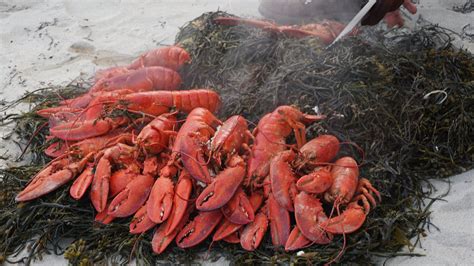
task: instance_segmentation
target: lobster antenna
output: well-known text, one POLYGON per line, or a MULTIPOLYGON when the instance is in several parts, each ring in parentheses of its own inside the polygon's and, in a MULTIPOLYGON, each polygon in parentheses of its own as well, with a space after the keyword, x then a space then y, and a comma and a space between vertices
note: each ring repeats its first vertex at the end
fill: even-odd
POLYGON ((356 148, 359 152, 362 157, 361 161, 362 161, 359 165, 358 163, 358 167, 362 166, 365 162, 365 153, 363 149, 359 145, 355 143, 350 141, 345 141, 347 142, 341 142, 340 144, 341 146, 346 144, 349 145, 350 145, 356 148))

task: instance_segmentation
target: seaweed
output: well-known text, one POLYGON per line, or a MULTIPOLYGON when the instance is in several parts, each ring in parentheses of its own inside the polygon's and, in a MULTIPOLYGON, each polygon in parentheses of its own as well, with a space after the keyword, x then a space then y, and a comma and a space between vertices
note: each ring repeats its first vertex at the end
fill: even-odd
POLYGON ((13 199, 16 194, 48 159, 41 153, 47 133, 45 129, 37 130, 45 120, 35 115, 33 110, 56 103, 60 98, 52 90, 38 91, 25 98, 36 106, 32 111, 16 115, 10 115, 1 119, 19 125, 14 130, 23 146, 30 141, 29 154, 34 154, 30 165, 0 170, 0 185, 3 189, 0 195, 0 263, 25 249, 29 252, 27 257, 17 259, 23 262, 30 262, 46 253, 62 254, 72 264, 84 265, 111 262, 125 264, 134 259, 140 264, 173 263, 193 263, 204 260, 215 260, 224 257, 233 264, 321 264, 336 258, 345 243, 345 251, 338 263, 370 263, 374 257, 415 256, 420 254, 398 252, 406 245, 410 250, 419 243, 431 225, 429 206, 439 198, 431 198, 431 178, 442 179, 472 168, 474 164, 474 56, 467 51, 453 47, 449 33, 438 26, 426 26, 414 32, 367 30, 359 36, 348 38, 328 49, 315 38, 294 39, 245 26, 226 27, 214 24, 211 18, 230 15, 221 11, 204 14, 185 25, 175 40, 191 53, 193 60, 182 72, 186 88, 210 87, 219 92, 223 101, 220 118, 241 113, 254 124, 264 114, 283 104, 295 105, 307 112, 317 112, 329 116, 325 121, 307 128, 308 138, 324 133, 334 134, 341 140, 359 144, 365 152, 361 175, 369 179, 383 194, 383 202, 369 214, 363 227, 353 234, 337 237, 328 245, 315 245, 303 250, 305 254, 289 253, 274 249, 268 235, 256 252, 248 252, 235 245, 206 242, 193 249, 184 251, 172 245, 164 254, 156 255, 151 252, 151 232, 139 235, 128 234, 129 219, 117 219, 113 224, 104 226, 93 222, 94 211, 88 200, 73 201, 68 194, 69 185, 35 201, 17 204, 13 199))
POLYGON ((474 0, 468 0, 462 5, 454 6, 453 9, 456 13, 457 12, 465 14, 470 13, 474 11, 474 0))

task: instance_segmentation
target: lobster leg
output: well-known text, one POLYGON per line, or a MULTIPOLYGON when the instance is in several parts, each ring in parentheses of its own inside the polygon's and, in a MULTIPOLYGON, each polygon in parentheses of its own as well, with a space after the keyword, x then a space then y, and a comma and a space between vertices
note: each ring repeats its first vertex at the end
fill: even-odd
POLYGON ((374 207, 377 205, 376 201, 372 194, 373 193, 375 193, 377 197, 378 200, 381 201, 381 196, 379 191, 373 187, 369 180, 368 180, 365 178, 360 178, 359 181, 357 189, 357 194, 361 194, 365 196, 371 203, 374 207))

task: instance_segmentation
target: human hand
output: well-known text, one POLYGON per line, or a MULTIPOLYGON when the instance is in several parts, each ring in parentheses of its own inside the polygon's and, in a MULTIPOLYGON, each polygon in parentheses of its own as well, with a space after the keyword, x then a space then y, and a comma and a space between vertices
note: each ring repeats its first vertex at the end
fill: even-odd
POLYGON ((412 2, 411 0, 379 0, 362 21, 362 25, 374 25, 378 23, 385 17, 385 20, 389 27, 399 26, 403 26, 404 22, 399 9, 403 5, 410 13, 414 14, 417 12, 417 8, 412 2))
MULTIPOLYGON (((393 27, 397 26, 402 27, 404 24, 404 20, 402 17, 399 9, 396 10, 391 12, 387 13, 384 18, 385 21, 389 27, 393 27)), ((417 10, 417 7, 413 4, 411 0, 404 0, 403 5, 411 14, 416 14, 417 10)))

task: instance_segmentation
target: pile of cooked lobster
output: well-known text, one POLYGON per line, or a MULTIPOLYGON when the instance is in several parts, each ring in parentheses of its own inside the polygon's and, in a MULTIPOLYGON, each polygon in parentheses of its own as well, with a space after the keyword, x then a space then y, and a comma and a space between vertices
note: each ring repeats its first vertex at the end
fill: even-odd
POLYGON ((178 90, 181 84, 179 69, 190 60, 190 56, 184 49, 177 46, 169 46, 145 53, 128 66, 111 68, 97 73, 95 83, 86 94, 62 102, 60 106, 39 110, 38 114, 49 119, 49 129, 51 137, 58 140, 45 151, 53 160, 35 175, 15 199, 20 202, 33 200, 71 182, 70 196, 79 200, 87 194, 97 213, 96 221, 107 225, 117 218, 130 217, 130 233, 139 234, 155 228, 152 242, 153 252, 162 253, 173 240, 180 249, 198 245, 212 234, 212 240, 239 243, 245 250, 252 251, 258 247, 269 228, 273 245, 289 251, 303 248, 313 244, 328 244, 335 234, 350 234, 362 226, 368 213, 380 200, 380 194, 367 179, 359 177, 358 163, 351 157, 339 155, 340 141, 332 135, 322 135, 306 142, 306 126, 321 120, 325 116, 305 114, 293 106, 280 106, 262 118, 250 133, 245 117, 235 115, 222 122, 214 115, 221 102, 217 93, 209 89, 178 90), (322 207, 332 205, 332 212, 322 207), (287 143, 287 139, 295 139, 296 143, 287 143))

